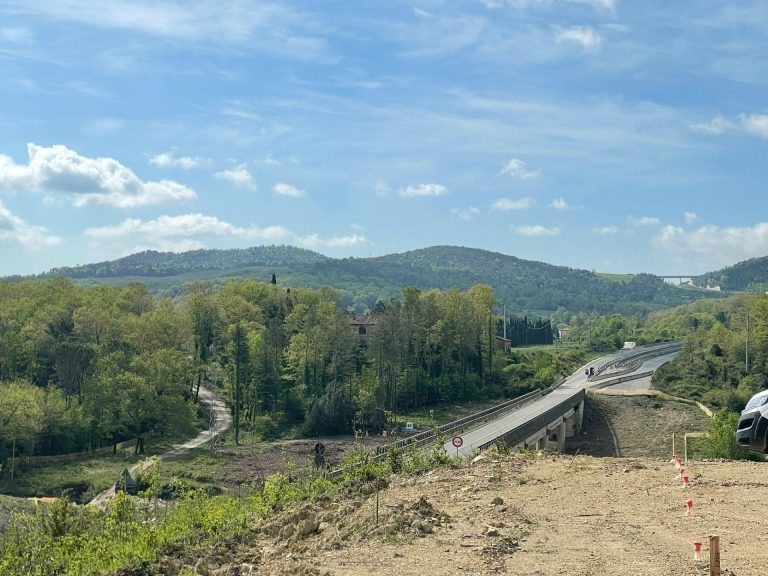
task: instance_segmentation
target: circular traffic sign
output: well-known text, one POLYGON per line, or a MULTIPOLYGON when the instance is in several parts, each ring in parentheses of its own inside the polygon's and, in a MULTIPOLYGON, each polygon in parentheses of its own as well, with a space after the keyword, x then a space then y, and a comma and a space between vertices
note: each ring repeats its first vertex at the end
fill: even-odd
POLYGON ((457 436, 452 439, 452 443, 454 447, 458 448, 462 446, 463 444, 463 439, 459 436, 457 436))

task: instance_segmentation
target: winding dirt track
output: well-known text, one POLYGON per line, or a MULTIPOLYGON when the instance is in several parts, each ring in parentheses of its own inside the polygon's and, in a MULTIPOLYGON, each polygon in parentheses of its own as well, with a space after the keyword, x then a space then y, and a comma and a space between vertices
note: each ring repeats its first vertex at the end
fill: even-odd
MULTIPOLYGON (((203 445, 229 429, 232 423, 232 418, 228 408, 214 390, 204 386, 200 388, 198 398, 199 402, 210 409, 213 415, 213 426, 208 430, 202 431, 198 436, 183 443, 174 446, 160 456, 160 460, 172 460, 177 458, 192 449, 203 445)), ((114 486, 98 494, 88 505, 102 506, 115 497, 115 488, 114 486)), ((146 470, 151 464, 151 460, 146 460, 133 466, 129 471, 133 477, 139 469, 146 470)))

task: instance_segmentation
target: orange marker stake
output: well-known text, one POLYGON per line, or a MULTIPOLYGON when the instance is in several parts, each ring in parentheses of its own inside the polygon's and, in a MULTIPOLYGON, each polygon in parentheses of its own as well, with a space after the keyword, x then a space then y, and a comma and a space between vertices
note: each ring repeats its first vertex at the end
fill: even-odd
POLYGON ((686 508, 687 508, 686 512, 686 516, 691 516, 693 512, 693 504, 694 506, 693 500, 689 498, 686 502, 686 508))
POLYGON ((682 477, 683 485, 686 488, 690 487, 689 486, 689 477, 686 475, 682 477))
POLYGON ((693 543, 694 547, 694 559, 695 561, 699 561, 701 560, 701 556, 702 544, 700 541, 696 541, 693 543))

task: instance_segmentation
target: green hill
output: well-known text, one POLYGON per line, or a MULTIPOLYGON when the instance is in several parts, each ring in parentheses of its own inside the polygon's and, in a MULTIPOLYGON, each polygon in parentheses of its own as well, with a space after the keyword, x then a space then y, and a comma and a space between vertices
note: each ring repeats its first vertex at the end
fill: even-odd
POLYGON ((55 268, 41 277, 62 276, 73 278, 109 278, 135 276, 147 276, 158 277, 179 275, 190 272, 213 270, 228 270, 252 266, 278 267, 312 263, 324 261, 327 257, 312 251, 291 246, 259 246, 246 249, 206 249, 177 253, 146 251, 134 254, 115 260, 74 267, 55 268))
POLYGON ((699 286, 719 286, 722 290, 756 292, 768 292, 768 256, 756 258, 750 259, 722 269, 704 274, 694 279, 694 283, 699 286))
POLYGON ((147 251, 109 262, 52 270, 42 277, 61 275, 76 279, 83 284, 126 284, 133 281, 145 283, 154 293, 173 297, 182 293, 186 284, 199 281, 220 285, 231 279, 250 278, 268 282, 274 272, 283 286, 316 288, 327 284, 340 292, 342 305, 360 311, 373 308, 379 300, 386 301, 400 295, 403 287, 414 286, 424 289, 457 287, 465 290, 478 282, 490 284, 501 301, 514 313, 545 314, 562 306, 574 312, 621 313, 644 312, 678 305, 703 296, 698 292, 681 290, 652 275, 640 274, 608 280, 592 272, 527 260, 479 249, 450 246, 438 246, 378 257, 333 259, 311 251, 287 246, 267 246, 238 250, 200 250, 177 254, 147 251))

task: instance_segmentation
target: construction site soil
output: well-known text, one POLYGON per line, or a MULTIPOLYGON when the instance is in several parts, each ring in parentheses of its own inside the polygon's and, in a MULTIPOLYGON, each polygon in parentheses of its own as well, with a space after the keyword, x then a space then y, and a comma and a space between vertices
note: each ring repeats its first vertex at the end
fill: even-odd
POLYGON ((456 575, 460 574, 583 575, 703 576, 708 573, 708 535, 719 535, 723 573, 741 576, 764 576, 768 562, 768 533, 765 529, 765 504, 768 499, 768 464, 749 462, 689 462, 690 487, 684 488, 672 464, 666 459, 625 459, 539 454, 499 455, 491 452, 456 469, 442 468, 417 477, 395 477, 388 486, 379 486, 377 522, 375 485, 332 502, 303 503, 264 522, 254 521, 254 531, 247 539, 182 557, 168 558, 156 569, 163 574, 207 574, 221 576, 268 574, 356 575, 456 575), (703 560, 695 562, 693 542, 704 542, 703 560), (687 515, 686 500, 693 499, 693 514, 687 515))
POLYGON ((252 533, 244 540, 164 560, 156 573, 223 576, 277 574, 352 576, 418 576, 471 574, 568 575, 708 576, 708 536, 719 535, 723 575, 758 576, 768 573, 768 530, 764 529, 768 495, 768 463, 691 460, 686 466, 691 485, 684 487, 670 459, 672 431, 681 435, 705 427, 707 420, 695 407, 649 398, 602 398, 592 399, 587 411, 585 434, 569 442, 570 455, 536 453, 503 455, 493 451, 455 468, 441 468, 419 476, 395 476, 388 482, 369 483, 331 501, 300 504, 264 522, 254 519, 252 533), (585 452, 616 454, 616 445, 625 458, 589 456, 585 452), (694 541, 703 542, 702 560, 694 561, 694 541), (689 498, 693 504, 691 516, 687 514, 689 498))

